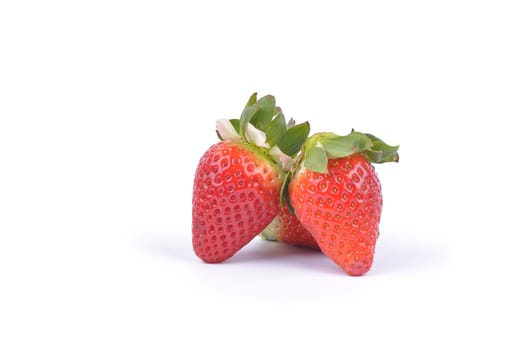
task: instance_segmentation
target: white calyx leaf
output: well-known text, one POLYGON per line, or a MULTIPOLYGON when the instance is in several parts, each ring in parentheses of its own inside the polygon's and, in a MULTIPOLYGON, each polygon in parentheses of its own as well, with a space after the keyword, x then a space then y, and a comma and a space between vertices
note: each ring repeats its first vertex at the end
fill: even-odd
POLYGON ((282 169, 285 171, 289 171, 291 168, 293 164, 293 158, 282 152, 278 146, 274 146, 269 152, 270 156, 281 165, 282 169))
POLYGON ((269 148, 269 146, 266 142, 266 133, 258 129, 250 123, 247 123, 245 134, 246 138, 249 143, 254 144, 259 147, 264 147, 269 148))
POLYGON ((240 141, 242 140, 241 136, 237 132, 231 122, 227 119, 218 119, 216 122, 216 129, 218 133, 223 140, 236 141, 240 141))

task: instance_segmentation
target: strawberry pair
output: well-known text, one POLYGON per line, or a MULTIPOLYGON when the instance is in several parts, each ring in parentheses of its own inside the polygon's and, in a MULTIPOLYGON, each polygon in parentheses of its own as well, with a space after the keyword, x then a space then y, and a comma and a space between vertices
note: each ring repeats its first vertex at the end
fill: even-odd
POLYGON ((353 131, 344 137, 331 133, 320 133, 308 137, 310 126, 306 123, 295 125, 292 119, 287 123, 273 96, 265 96, 257 100, 257 94, 252 94, 239 119, 217 120, 217 133, 221 141, 208 149, 202 157, 196 170, 193 193, 193 247, 197 256, 207 263, 221 262, 229 258, 259 234, 264 238, 321 250, 347 273, 351 275, 362 275, 370 269, 373 259, 382 207, 381 186, 371 163, 398 161, 397 147, 390 146, 372 135, 353 131))

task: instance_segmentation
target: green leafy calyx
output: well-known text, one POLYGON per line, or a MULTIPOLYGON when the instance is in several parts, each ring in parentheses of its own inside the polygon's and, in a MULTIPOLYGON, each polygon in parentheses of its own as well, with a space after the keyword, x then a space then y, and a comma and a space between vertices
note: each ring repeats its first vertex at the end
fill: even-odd
POLYGON ((398 151, 399 146, 391 146, 387 144, 380 139, 370 134, 363 133, 352 130, 350 134, 343 136, 339 136, 333 133, 321 133, 313 135, 304 143, 304 167, 313 171, 323 173, 327 173, 328 158, 341 158, 360 153, 371 163, 398 162, 399 158, 398 151))
POLYGON ((297 156, 307 138, 310 131, 310 127, 308 123, 304 123, 296 125, 292 118, 287 122, 280 107, 276 106, 276 102, 274 97, 269 94, 257 100, 257 93, 253 93, 250 97, 238 119, 222 119, 217 121, 217 135, 222 140, 228 140, 242 142, 255 145, 267 153, 287 172, 293 164, 293 159, 297 156))

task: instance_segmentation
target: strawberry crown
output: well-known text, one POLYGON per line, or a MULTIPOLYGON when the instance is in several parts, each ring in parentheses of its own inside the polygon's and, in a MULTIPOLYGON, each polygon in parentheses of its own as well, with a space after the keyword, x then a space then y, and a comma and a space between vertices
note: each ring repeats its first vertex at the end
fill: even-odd
POLYGON ((357 153, 361 154, 371 163, 398 162, 399 158, 398 150, 400 146, 392 146, 373 135, 352 130, 350 134, 341 136, 328 132, 315 134, 308 138, 310 127, 308 122, 296 124, 292 118, 287 122, 280 107, 276 106, 275 98, 269 94, 257 100, 257 93, 252 93, 239 119, 218 119, 216 125, 216 131, 220 140, 226 140, 254 145, 261 151, 268 154, 285 172, 285 177, 281 190, 281 206, 287 203, 292 213, 294 209, 289 205, 287 189, 290 179, 301 164, 306 168, 314 172, 327 173, 328 158, 341 158, 357 153))
POLYGON ((266 152, 286 171, 290 170, 295 158, 303 146, 308 137, 310 130, 310 126, 308 122, 297 124, 297 126, 292 118, 287 123, 280 107, 276 106, 276 102, 274 97, 269 94, 257 100, 257 93, 253 93, 250 97, 239 119, 218 119, 216 131, 219 139, 248 143, 256 146, 260 149, 266 152))
POLYGON ((370 134, 358 132, 352 129, 351 133, 345 136, 339 136, 333 133, 320 133, 313 135, 305 142, 303 158, 305 168, 315 172, 327 173, 328 158, 342 158, 354 154, 361 153, 371 163, 399 162, 399 156, 398 152, 399 146, 391 146, 375 136, 370 134))

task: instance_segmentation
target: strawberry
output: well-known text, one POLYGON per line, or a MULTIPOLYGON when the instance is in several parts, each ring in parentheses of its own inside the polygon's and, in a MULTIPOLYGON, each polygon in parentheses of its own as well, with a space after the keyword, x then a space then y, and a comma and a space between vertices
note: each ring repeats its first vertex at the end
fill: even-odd
POLYGON ((373 260, 376 241, 378 236, 382 205, 381 185, 372 164, 398 160, 398 147, 390 146, 372 135, 353 131, 349 135, 341 137, 331 133, 314 134, 305 144, 303 154, 288 186, 289 199, 299 221, 312 235, 322 251, 347 273, 354 276, 362 275, 370 270, 373 260))
POLYGON ((261 234, 261 238, 271 241, 277 241, 293 245, 319 250, 319 246, 312 236, 300 222, 295 215, 290 212, 287 206, 283 206, 279 213, 271 223, 264 230, 261 234))
POLYGON ((280 197, 286 172, 290 169, 292 159, 300 150, 309 133, 309 123, 296 125, 292 122, 286 123, 280 108, 275 106, 275 99, 271 96, 266 96, 258 100, 255 93, 250 98, 239 119, 217 120, 217 133, 221 141, 211 146, 200 159, 195 173, 192 206, 192 240, 194 251, 204 262, 215 263, 228 259, 260 233, 273 220, 280 210, 280 197))

